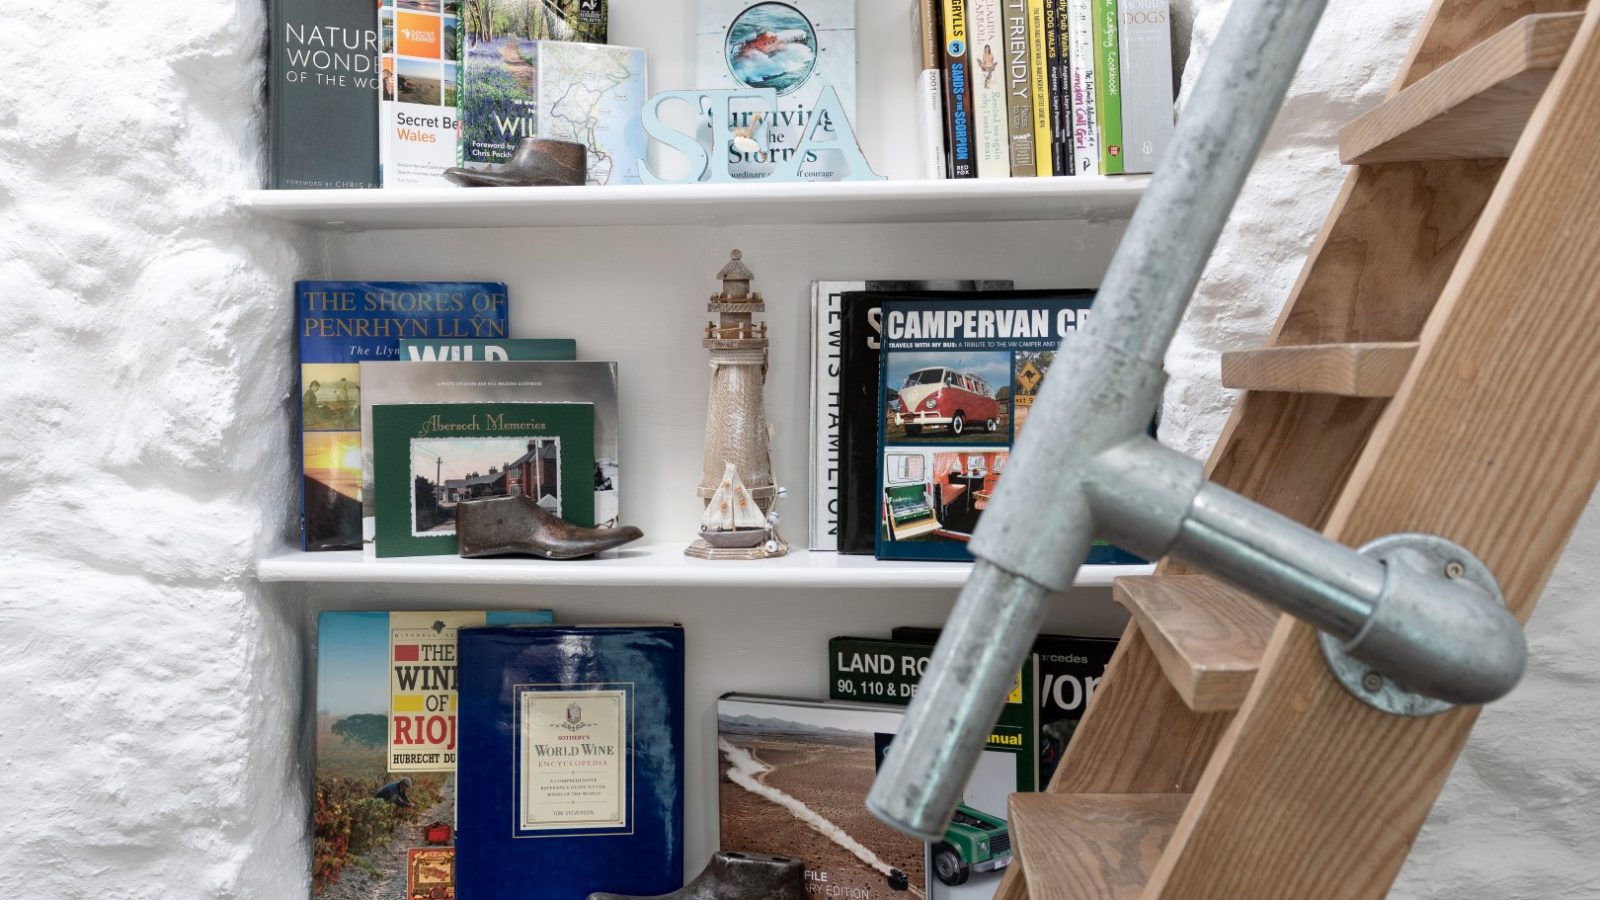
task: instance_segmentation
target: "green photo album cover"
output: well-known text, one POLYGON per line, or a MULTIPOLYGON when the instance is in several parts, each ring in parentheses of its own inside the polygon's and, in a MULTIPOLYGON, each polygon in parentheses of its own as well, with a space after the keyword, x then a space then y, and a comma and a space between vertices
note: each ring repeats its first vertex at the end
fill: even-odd
POLYGON ((523 493, 557 516, 584 527, 595 525, 592 474, 594 454, 594 407, 585 403, 463 403, 383 405, 373 407, 374 478, 376 493, 375 555, 383 557, 457 554, 455 511, 460 502, 523 493))

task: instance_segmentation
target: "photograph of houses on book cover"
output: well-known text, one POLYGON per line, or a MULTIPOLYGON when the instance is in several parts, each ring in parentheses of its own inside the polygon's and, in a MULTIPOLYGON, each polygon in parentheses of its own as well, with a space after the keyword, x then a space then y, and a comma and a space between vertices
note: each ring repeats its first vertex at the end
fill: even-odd
MULTIPOLYGON (((990 501, 1062 338, 1087 322, 1094 293, 1085 291, 1025 291, 964 298, 941 295, 884 297, 882 301, 882 356, 878 410, 878 508, 874 555, 882 559, 971 560, 967 545, 990 501)), ((1086 562, 1101 564, 1135 564, 1142 560, 1108 544, 1096 543, 1086 562)))

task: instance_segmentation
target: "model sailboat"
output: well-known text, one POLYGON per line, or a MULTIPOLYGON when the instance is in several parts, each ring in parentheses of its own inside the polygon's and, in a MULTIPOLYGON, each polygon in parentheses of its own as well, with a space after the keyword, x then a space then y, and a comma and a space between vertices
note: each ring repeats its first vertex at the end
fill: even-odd
POLYGON ((700 537, 715 547, 734 548, 759 546, 768 539, 769 525, 767 518, 742 481, 733 463, 726 463, 723 475, 707 506, 700 525, 700 537))

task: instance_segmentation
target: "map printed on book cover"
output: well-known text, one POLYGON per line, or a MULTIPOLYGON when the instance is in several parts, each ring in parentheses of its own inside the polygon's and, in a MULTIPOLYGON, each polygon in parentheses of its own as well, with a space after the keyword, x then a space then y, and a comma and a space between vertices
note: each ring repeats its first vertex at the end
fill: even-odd
MULTIPOLYGON (((728 148, 731 175, 735 178, 760 178, 773 172, 777 161, 789 162, 797 149, 825 84, 834 88, 844 111, 854 125, 856 113, 856 0, 790 0, 781 3, 764 0, 696 0, 696 31, 697 87, 722 89, 773 88, 778 94, 777 118, 753 105, 732 107, 733 128, 747 129, 763 149, 754 153, 728 148)), ((805 162, 800 175, 809 180, 839 181, 849 170, 838 150, 824 150, 805 162)), ((819 135, 825 140, 837 140, 839 131, 826 121, 819 135)), ((710 125, 708 121, 700 128, 702 142, 709 145, 710 125)))
POLYGON ((371 0, 269 0, 270 50, 267 87, 270 188, 282 189, 374 188, 378 186, 377 66, 379 47, 371 0))
POLYGON ((386 282, 302 281, 295 284, 302 461, 301 510, 302 550, 358 549, 362 546, 361 485, 362 470, 360 361, 394 360, 402 339, 504 339, 507 335, 507 289, 502 282, 386 282))
MULTIPOLYGON (((967 544, 1005 469, 1013 442, 1026 425, 1029 411, 1064 336, 1088 321, 1093 291, 1022 291, 979 295, 881 295, 883 346, 877 407, 878 447, 875 554, 880 559, 971 560, 967 544)), ((1138 564, 1142 559, 1099 541, 1091 549, 1086 562, 1097 564, 1138 564)))
POLYGON ((684 867, 684 635, 682 627, 666 625, 486 627, 461 632, 459 814, 457 897, 461 900, 584 900, 592 891, 655 897, 682 886, 684 867))
POLYGON ((941 900, 985 900, 992 897, 1013 857, 1006 816, 1008 795, 1017 790, 1017 765, 1023 758, 1010 749, 982 751, 942 840, 930 846, 881 824, 865 807, 865 797, 903 721, 903 709, 882 705, 729 694, 717 702, 721 849, 801 858, 810 894, 821 896, 879 900, 907 897, 941 900))
POLYGON ((455 528, 457 505, 473 500, 522 494, 550 513, 580 526, 594 526, 594 496, 590 474, 593 459, 594 409, 590 403, 423 403, 372 407, 375 511, 374 547, 376 557, 455 555, 458 550, 455 528))
MULTIPOLYGON (((528 359, 499 362, 364 363, 362 376, 365 387, 361 407, 361 429, 363 449, 363 497, 374 497, 372 408, 379 404, 498 402, 529 403, 538 402, 591 404, 594 409, 594 442, 593 481, 595 520, 600 526, 615 526, 619 517, 620 475, 620 435, 617 363, 598 361, 546 361, 528 359)), ((370 537, 376 502, 366 502, 363 509, 364 526, 370 537)))
POLYGON ((318 616, 315 688, 312 897, 326 900, 351 896, 449 898, 453 890, 455 809, 453 774, 457 750, 456 635, 460 627, 488 624, 539 624, 553 621, 550 611, 450 611, 326 611, 318 616))
POLYGON ((917 291, 1009 290, 1013 285, 1009 280, 861 281, 814 282, 812 286, 811 485, 811 549, 863 555, 872 553, 876 516, 874 479, 866 474, 876 469, 876 404, 879 356, 879 311, 877 302, 849 299, 852 294, 865 291, 876 294, 917 291))
POLYGON ((442 171, 454 165, 459 128, 458 37, 460 26, 455 0, 378 0, 378 20, 381 37, 380 160, 382 184, 385 188, 450 186, 442 171))

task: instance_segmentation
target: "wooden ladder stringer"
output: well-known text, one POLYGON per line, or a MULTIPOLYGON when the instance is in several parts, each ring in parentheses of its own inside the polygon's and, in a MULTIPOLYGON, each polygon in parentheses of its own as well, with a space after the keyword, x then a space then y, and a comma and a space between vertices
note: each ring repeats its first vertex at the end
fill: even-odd
MULTIPOLYGON (((1494 571, 1512 608, 1525 622, 1600 473, 1600 301, 1600 174, 1585 157, 1600 138, 1600 5, 1581 17, 1582 0, 1435 0, 1385 105, 1345 129, 1346 161, 1376 152, 1387 161, 1354 165, 1264 350, 1233 363, 1243 393, 1207 465, 1211 479, 1352 546, 1398 530, 1438 533, 1472 549, 1494 571), (1490 119, 1513 136, 1486 136, 1490 119), (1463 83, 1473 95, 1450 96, 1463 83)), ((1311 627, 1269 613, 1252 599, 1164 560, 1154 577, 1119 580, 1115 593, 1134 616, 1046 794, 1012 796, 1011 821, 1018 856, 995 898, 1270 900, 1385 897, 1477 716, 1470 708, 1422 720, 1386 716, 1350 698, 1327 674, 1311 627)))

